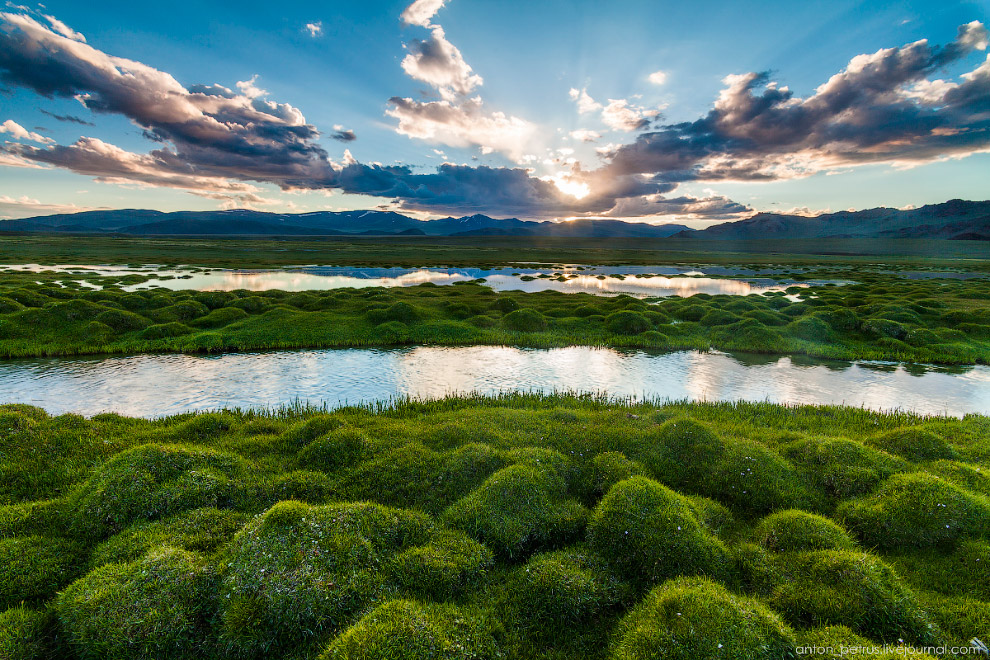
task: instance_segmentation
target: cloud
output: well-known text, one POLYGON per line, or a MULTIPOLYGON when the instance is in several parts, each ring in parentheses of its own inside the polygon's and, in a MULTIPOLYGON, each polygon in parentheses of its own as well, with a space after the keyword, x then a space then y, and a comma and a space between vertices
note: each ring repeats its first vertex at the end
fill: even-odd
POLYGON ((200 189, 205 179, 227 177, 271 182, 282 187, 321 187, 332 169, 325 151, 318 145, 319 132, 291 105, 267 101, 253 78, 238 83, 240 94, 218 85, 185 88, 168 74, 138 62, 115 57, 50 30, 29 16, 0 12, 0 81, 32 89, 45 97, 75 98, 95 113, 122 114, 142 129, 145 136, 162 147, 140 158, 92 138, 85 138, 73 145, 41 150, 16 145, 6 150, 18 157, 100 175, 97 165, 107 167, 109 177, 129 172, 148 185, 157 176, 165 186, 185 181, 200 189))
POLYGON ((249 80, 243 81, 238 81, 236 85, 240 92, 249 99, 254 99, 268 95, 267 91, 260 88, 255 84, 259 75, 255 74, 249 80))
MULTIPOLYGON (((94 210, 94 207, 78 206, 74 204, 65 204, 43 203, 38 200, 24 196, 17 198, 6 195, 0 195, 0 219, 18 219, 50 214, 71 213, 94 210)), ((2 222, 0 222, 0 230, 3 230, 2 222)))
POLYGON ((401 66, 410 77, 425 82, 438 90, 443 98, 452 100, 455 95, 466 95, 471 93, 473 89, 483 83, 483 79, 474 73, 457 48, 447 40, 443 28, 439 26, 433 26, 430 38, 425 40, 412 40, 408 46, 409 52, 402 61, 401 66))
POLYGON ((311 37, 318 37, 323 34, 323 30, 322 21, 317 21, 315 22, 307 23, 304 28, 308 32, 311 37))
POLYGON ((422 27, 431 27, 431 21, 433 17, 445 4, 445 0, 416 0, 404 10, 400 16, 403 23, 422 27))
POLYGON ((602 109, 602 105, 594 100, 587 92, 586 88, 579 90, 575 88, 571 88, 569 92, 570 98, 576 102, 579 114, 585 114, 598 111, 602 109))
POLYGON ((342 142, 350 142, 356 140, 357 137, 353 130, 346 129, 341 125, 333 125, 334 132, 329 136, 333 139, 342 142))
POLYGON ((41 113, 51 117, 59 122, 72 123, 89 126, 95 126, 95 124, 73 115, 60 115, 43 109, 39 109, 41 113))
POLYGON ((256 190, 253 185, 214 175, 197 175, 191 172, 191 168, 167 150, 157 150, 147 154, 135 154, 93 137, 84 137, 69 146, 57 145, 46 148, 17 144, 7 146, 3 152, 29 162, 60 167, 79 174, 93 176, 97 181, 105 183, 134 184, 156 187, 169 187, 193 190, 246 192, 256 190))
POLYGON ((973 52, 987 48, 987 29, 977 21, 961 26, 956 39, 946 46, 932 46, 925 40, 852 58, 846 68, 818 87, 812 95, 802 99, 770 79, 767 73, 751 73, 728 76, 711 112, 696 121, 670 125, 639 135, 634 142, 609 151, 607 169, 615 175, 641 173, 660 174, 669 181, 712 180, 769 180, 798 177, 843 166, 871 163, 910 164, 990 150, 990 60, 962 76, 959 83, 929 80, 933 74, 973 52))
POLYGON ((486 113, 480 97, 453 102, 447 100, 422 102, 408 98, 394 97, 389 100, 390 107, 385 114, 399 120, 397 132, 410 137, 457 147, 477 147, 483 150, 503 152, 515 161, 521 158, 536 131, 536 126, 528 121, 499 112, 486 113))
POLYGON ((191 194, 205 198, 220 201, 220 208, 224 210, 239 209, 253 209, 258 207, 273 206, 295 206, 290 202, 278 199, 265 198, 255 193, 235 193, 231 194, 197 191, 190 191, 191 194))
POLYGON ((616 205, 605 215, 613 217, 631 217, 676 216, 683 219, 701 219, 714 221, 739 219, 740 216, 752 213, 752 209, 723 196, 715 196, 704 198, 685 196, 669 198, 658 194, 618 199, 616 205))
POLYGON ((12 120, 5 120, 0 126, 0 133, 10 134, 14 139, 27 140, 44 144, 54 144, 55 140, 27 130, 12 120))
MULTIPOLYGON (((955 41, 941 48, 922 41, 857 57, 804 99, 759 72, 729 76, 710 112, 695 121, 664 125, 639 133, 630 144, 602 146, 603 165, 589 171, 571 157, 552 159, 543 178, 530 169, 445 164, 426 174, 409 167, 359 163, 346 150, 342 162, 333 162, 319 143, 321 135, 294 106, 269 100, 254 78, 238 82, 236 91, 216 84, 185 87, 170 75, 136 61, 111 56, 24 15, 0 12, 0 80, 52 98, 75 98, 93 112, 127 116, 155 146, 149 153, 135 153, 93 137, 82 137, 72 144, 0 144, 0 164, 24 167, 59 167, 109 183, 180 188, 228 204, 266 204, 256 183, 270 183, 284 190, 332 190, 383 197, 394 208, 453 215, 480 212, 529 218, 686 216, 724 218, 748 212, 747 207, 715 194, 702 198, 673 195, 681 182, 705 180, 772 180, 868 162, 909 163, 990 150, 990 59, 954 80, 932 79, 944 67, 986 47, 986 31, 979 22, 962 26, 955 41)), ((469 67, 448 78, 433 77, 440 100, 391 99, 387 111, 404 135, 433 142, 505 153, 519 162, 543 150, 533 144, 541 133, 530 121, 487 110, 481 98, 458 93, 457 84, 474 76, 469 67)), ((657 112, 612 99, 606 111, 623 130, 634 130, 657 112)), ((597 103, 583 89, 570 94, 580 107, 597 103)))
POLYGON ((69 39, 80 42, 85 43, 86 41, 85 37, 80 33, 76 32, 64 23, 53 16, 48 15, 44 15, 44 18, 48 20, 54 31, 63 36, 69 39))
POLYGON ((649 127, 651 120, 659 115, 659 111, 647 109, 630 105, 626 99, 609 99, 609 104, 602 109, 602 121, 613 130, 629 132, 640 130, 649 127))
POLYGON ((668 78, 668 73, 661 70, 659 70, 649 74, 648 79, 649 82, 655 85, 661 85, 665 84, 668 78))
POLYGON ((459 49, 448 41, 442 26, 430 24, 430 20, 444 3, 439 1, 418 0, 407 8, 401 18, 407 23, 431 28, 431 37, 425 40, 414 40, 407 45, 409 52, 401 62, 402 69, 413 79, 425 82, 437 90, 440 99, 424 101, 396 96, 390 99, 386 115, 398 120, 397 132, 408 137, 455 147, 475 147, 486 155, 498 151, 518 163, 528 143, 536 132, 536 126, 526 120, 499 112, 486 110, 481 96, 468 96, 484 82, 465 61, 459 49))
POLYGON ((573 138, 585 142, 593 142, 597 140, 601 137, 601 134, 596 131, 585 129, 576 129, 568 134, 573 138))

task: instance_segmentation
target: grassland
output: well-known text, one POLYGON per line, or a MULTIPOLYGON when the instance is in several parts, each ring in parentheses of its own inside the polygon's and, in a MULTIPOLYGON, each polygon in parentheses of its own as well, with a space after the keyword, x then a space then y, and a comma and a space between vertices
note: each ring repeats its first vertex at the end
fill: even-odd
POLYGON ((491 399, 452 399, 330 411, 218 412, 149 421, 112 415, 52 417, 32 406, 0 406, 0 658, 130 659, 215 658, 426 658, 616 659, 792 658, 808 645, 965 646, 990 631, 990 475, 990 417, 930 418, 835 407, 784 407, 765 404, 623 404, 602 399, 514 395, 491 399))
POLYGON ((496 292, 478 283, 300 292, 208 292, 155 290, 124 292, 121 279, 103 279, 104 289, 67 288, 52 279, 63 275, 7 274, 0 281, 0 357, 16 357, 149 352, 215 352, 289 348, 396 346, 407 344, 553 346, 596 345, 658 349, 716 349, 848 359, 875 359, 948 364, 990 363, 990 283, 985 279, 910 279, 860 270, 857 284, 815 286, 762 295, 738 296, 704 294, 644 301, 627 296, 603 297, 586 294, 496 292))
POLYGON ((872 266, 881 263, 896 267, 964 267, 971 270, 990 271, 986 243, 978 241, 827 239, 724 241, 688 239, 551 238, 521 237, 338 237, 273 240, 205 237, 189 238, 144 238, 119 236, 0 235, 1 263, 84 264, 186 264, 233 268, 259 268, 306 264, 353 266, 484 266, 523 262, 614 265, 643 264, 792 265, 817 268, 823 266, 872 266))

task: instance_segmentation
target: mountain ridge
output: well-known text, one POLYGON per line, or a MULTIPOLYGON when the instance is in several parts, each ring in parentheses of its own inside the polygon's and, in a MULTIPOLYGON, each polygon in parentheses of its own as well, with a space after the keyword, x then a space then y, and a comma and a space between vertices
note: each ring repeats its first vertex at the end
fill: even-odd
POLYGON ((705 229, 675 234, 676 238, 720 240, 748 240, 762 238, 924 238, 958 240, 990 240, 990 201, 971 201, 954 199, 946 202, 909 209, 881 207, 856 211, 842 211, 811 216, 803 216, 762 212, 745 219, 718 224, 705 229))
POLYGON ((492 236, 596 238, 667 238, 717 240, 860 238, 919 238, 961 240, 990 240, 990 201, 952 200, 911 209, 877 208, 807 216, 762 212, 744 219, 717 224, 701 230, 674 223, 660 225, 611 219, 580 219, 564 222, 521 220, 517 218, 496 219, 483 214, 422 221, 396 212, 375 210, 325 211, 290 214, 237 209, 233 210, 166 212, 142 209, 97 210, 0 221, 0 232, 39 233, 109 233, 142 236, 164 235, 267 236, 438 236, 471 237, 492 236))

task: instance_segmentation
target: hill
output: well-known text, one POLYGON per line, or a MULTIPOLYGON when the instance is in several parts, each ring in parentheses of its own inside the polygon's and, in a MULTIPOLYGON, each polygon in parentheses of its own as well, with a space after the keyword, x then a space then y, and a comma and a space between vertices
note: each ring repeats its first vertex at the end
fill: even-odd
POLYGON ((820 238, 922 238, 964 240, 990 240, 990 201, 951 200, 945 203, 928 205, 919 208, 903 210, 883 207, 859 211, 845 211, 810 217, 769 213, 759 213, 747 219, 719 224, 700 231, 681 232, 676 236, 684 238, 727 240, 820 238))
POLYGON ((133 235, 258 235, 281 236, 306 235, 507 236, 622 237, 647 237, 660 238, 691 229, 679 224, 656 225, 616 220, 582 219, 563 223, 526 221, 514 218, 498 219, 479 214, 457 218, 451 217, 425 221, 392 212, 370 210, 284 214, 245 210, 165 212, 146 210, 104 210, 36 217, 19 220, 0 221, 0 231, 36 233, 113 233, 133 235))

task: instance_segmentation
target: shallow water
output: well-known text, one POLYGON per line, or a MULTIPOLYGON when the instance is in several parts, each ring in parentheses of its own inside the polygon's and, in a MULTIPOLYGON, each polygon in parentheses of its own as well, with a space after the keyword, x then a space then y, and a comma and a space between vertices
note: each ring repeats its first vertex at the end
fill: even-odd
POLYGON ((509 390, 602 392, 617 397, 728 401, 743 400, 798 404, 838 404, 959 416, 969 413, 990 414, 990 367, 938 368, 875 363, 822 362, 805 359, 686 351, 662 353, 583 347, 544 349, 479 346, 284 351, 217 355, 142 355, 113 357, 9 360, 0 362, 0 402, 20 402, 40 406, 54 413, 73 412, 88 415, 109 411, 145 417, 224 407, 264 407, 303 402, 333 406, 388 399, 401 396, 433 398, 453 393, 496 393, 509 390))
POLYGON ((598 295, 626 294, 640 297, 689 296, 697 293, 743 295, 783 290, 791 286, 805 287, 825 281, 807 282, 780 281, 758 276, 774 273, 773 268, 759 271, 709 266, 704 271, 685 267, 654 266, 642 267, 573 266, 488 269, 476 268, 388 268, 307 266, 267 270, 216 270, 163 269, 152 266, 142 268, 118 266, 41 266, 34 264, 0 266, 30 272, 53 270, 69 274, 65 281, 79 281, 71 277, 111 276, 116 277, 136 274, 168 279, 152 279, 143 283, 124 286, 127 291, 145 290, 154 287, 176 290, 182 289, 231 291, 241 289, 256 291, 274 290, 297 291, 351 288, 413 286, 426 283, 445 285, 485 278, 485 284, 498 291, 517 290, 528 292, 554 290, 567 293, 582 292, 598 295))

